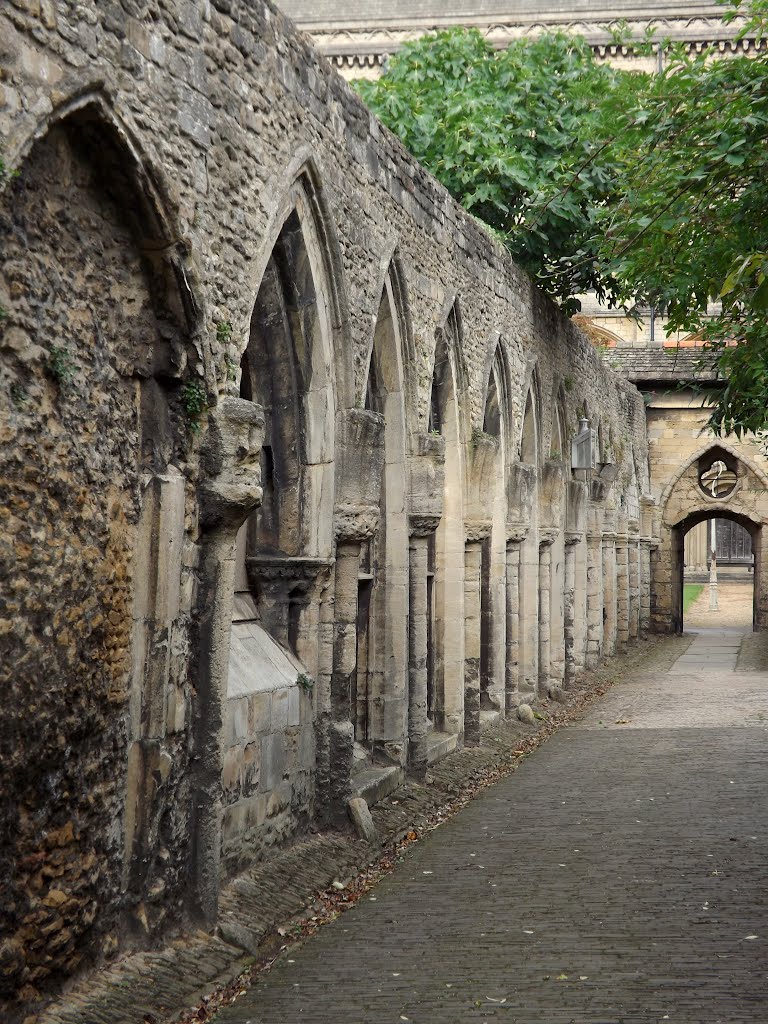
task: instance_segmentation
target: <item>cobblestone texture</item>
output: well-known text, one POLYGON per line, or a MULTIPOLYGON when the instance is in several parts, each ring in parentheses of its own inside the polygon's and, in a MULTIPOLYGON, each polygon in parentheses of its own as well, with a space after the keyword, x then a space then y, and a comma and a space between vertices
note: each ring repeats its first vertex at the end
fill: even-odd
POLYGON ((403 1020, 421 1024, 496 1021, 556 1024, 641 1024, 666 1020, 696 1024, 765 1022, 768 1002, 768 907, 766 899, 766 724, 761 711, 750 717, 750 705, 767 706, 768 674, 711 672, 703 676, 653 673, 614 688, 577 727, 562 731, 513 775, 490 789, 446 825, 415 846, 396 871, 364 901, 299 948, 288 952, 247 996, 215 1017, 218 1024, 326 1024, 381 1024, 403 1020))

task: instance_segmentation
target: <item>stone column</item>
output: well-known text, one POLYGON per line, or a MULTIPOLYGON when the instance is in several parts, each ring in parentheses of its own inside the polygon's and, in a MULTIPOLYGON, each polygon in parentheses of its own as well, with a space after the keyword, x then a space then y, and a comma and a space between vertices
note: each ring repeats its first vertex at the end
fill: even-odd
POLYGON ((409 733, 408 758, 410 770, 418 779, 426 775, 428 722, 427 713, 427 680, 428 596, 427 576, 429 538, 439 524, 439 516, 411 515, 409 519, 410 530, 409 555, 409 693, 408 713, 409 733))
POLYGON ((490 524, 468 524, 466 528, 464 594, 465 632, 464 686, 464 745, 476 745, 480 738, 480 676, 481 654, 481 588, 482 542, 490 533, 490 524))
POLYGON ((337 822, 345 820, 347 802, 350 797, 354 742, 354 729, 351 719, 352 676, 356 670, 358 576, 361 540, 351 539, 337 541, 336 554, 333 642, 333 662, 330 691, 331 701, 330 744, 330 817, 337 822))
POLYGON ((629 639, 633 640, 638 638, 640 630, 640 564, 639 523, 633 519, 629 524, 628 566, 629 578, 629 639))
POLYGON ((602 533, 603 608, 603 640, 602 649, 604 656, 610 657, 616 653, 617 627, 616 544, 616 533, 611 531, 602 533))
POLYGON ((564 626, 565 662, 565 672, 564 681, 566 689, 571 686, 576 677, 577 673, 576 598, 576 554, 577 546, 583 535, 577 532, 569 531, 565 535, 564 626))
POLYGON ((615 545, 616 571, 616 649, 622 652, 626 650, 629 638, 629 568, 627 520, 625 515, 620 515, 619 519, 615 545))
POLYGON ((199 494, 201 535, 200 586, 197 598, 198 617, 195 642, 198 651, 193 718, 194 758, 190 776, 192 815, 190 831, 192 847, 191 882, 187 897, 191 913, 210 926, 217 917, 220 874, 221 821, 222 713, 226 696, 235 576, 235 546, 238 530, 249 514, 260 505, 262 497, 259 463, 264 423, 261 407, 242 399, 224 398, 209 417, 209 429, 202 446, 201 463, 210 474, 201 481, 199 494))
POLYGON ((602 533, 597 530, 594 520, 596 516, 594 512, 590 517, 593 521, 587 536, 587 635, 585 664, 588 669, 596 668, 602 655, 603 641, 603 575, 602 552, 602 533))
POLYGON ((527 527, 516 525, 508 525, 507 530, 506 563, 506 646, 505 669, 505 713, 508 718, 520 703, 520 640, 521 636, 520 621, 520 576, 521 544, 527 533, 527 527))
POLYGON ((551 563, 552 545, 558 533, 556 529, 539 529, 539 677, 538 695, 546 697, 549 691, 551 663, 551 594, 552 578, 551 563))
POLYGON ((656 501, 649 495, 642 495, 640 501, 640 540, 639 557, 640 561, 639 570, 640 595, 639 602, 639 625, 640 635, 645 639, 651 627, 651 599, 652 581, 651 552, 656 546, 657 542, 653 535, 653 513, 656 501))

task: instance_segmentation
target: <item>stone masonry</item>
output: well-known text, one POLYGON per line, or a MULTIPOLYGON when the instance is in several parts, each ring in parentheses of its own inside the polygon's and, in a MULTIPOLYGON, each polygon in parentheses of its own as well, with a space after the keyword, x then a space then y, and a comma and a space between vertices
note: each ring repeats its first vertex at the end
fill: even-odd
POLYGON ((0 391, 0 758, 4 770, 0 814, 0 1014, 12 1021, 77 974, 122 949, 148 946, 180 926, 216 924, 221 882, 312 823, 345 824, 350 797, 374 800, 414 773, 572 678, 649 627, 652 519, 644 408, 638 391, 606 368, 590 343, 402 148, 277 9, 259 0, 127 0, 123 2, 12 0, 0 10, 0 153, 11 172, 0 192, 0 391), (571 452, 584 418, 595 468, 573 470, 571 452))

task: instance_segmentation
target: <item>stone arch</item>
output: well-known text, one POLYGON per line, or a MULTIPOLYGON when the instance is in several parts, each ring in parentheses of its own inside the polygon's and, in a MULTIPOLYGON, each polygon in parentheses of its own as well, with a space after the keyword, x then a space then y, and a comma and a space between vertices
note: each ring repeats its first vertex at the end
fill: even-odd
POLYGON ((725 439, 719 438, 715 441, 710 441, 695 451, 680 467, 666 485, 659 499, 659 508, 663 511, 667 506, 672 491, 686 472, 714 447, 721 448, 741 463, 756 476, 764 488, 768 489, 768 474, 753 460, 744 455, 743 451, 730 443, 725 439))
POLYGON ((464 727, 463 691, 464 637, 464 602, 463 598, 464 562, 464 451, 468 432, 467 425, 466 380, 462 356, 460 307, 454 299, 443 322, 437 329, 428 415, 428 430, 441 434, 445 445, 445 467, 443 513, 435 535, 434 568, 434 691, 429 709, 433 726, 449 733, 461 735, 464 727))
POLYGON ((520 432, 518 447, 518 460, 524 464, 538 467, 541 461, 540 394, 537 375, 534 369, 530 378, 523 407, 523 415, 521 419, 520 432))
MULTIPOLYGON (((2 507, 20 517, 15 548, 0 550, 2 579, 25 581, 25 591, 6 592, 7 612, 28 630, 3 638, 0 662, 7 670, 1 737, 15 737, 12 749, 2 748, 6 807, 13 817, 0 825, 12 839, 16 864, 45 864, 55 834, 66 869, 55 880, 56 889, 72 896, 72 912, 63 912, 67 941, 49 949, 41 943, 24 955, 42 991, 48 977, 67 972, 74 948, 86 959, 118 924, 119 908, 134 909, 152 884, 161 885, 173 900, 185 898, 188 864, 178 857, 170 864, 160 856, 164 846, 189 829, 184 804, 173 790, 185 766, 187 744, 170 737, 166 711, 177 697, 183 706, 185 680, 171 663, 167 639, 172 626, 179 638, 189 636, 178 589, 185 514, 185 480, 173 465, 186 448, 185 419, 178 388, 199 314, 185 255, 163 193, 128 133, 101 95, 85 94, 55 110, 13 156, 19 173, 0 195, 7 232, 0 261, 0 273, 16 286, 4 328, 3 379, 10 389, 2 470, 2 507), (54 788, 68 797, 40 806, 39 795, 54 788), (142 778, 158 772, 152 791, 142 798, 142 778), (84 923, 80 907, 97 907, 95 921, 84 923), (156 532, 162 522, 166 543, 159 549, 156 532), (89 861, 95 866, 86 874, 75 867, 89 861)), ((2 865, 12 893, 0 910, 3 935, 24 934, 43 911, 47 885, 33 894, 23 870, 16 876, 2 865)), ((161 922, 150 909, 145 926, 153 931, 161 922)))
MULTIPOLYGON (((272 208, 269 225, 258 253, 250 263, 249 290, 256 297, 286 222, 294 213, 298 216, 307 241, 309 258, 318 296, 322 304, 322 313, 326 337, 326 353, 334 394, 334 407, 337 414, 355 406, 354 368, 352 358, 353 344, 350 332, 350 318, 343 260, 337 232, 322 183, 323 176, 315 156, 309 147, 302 146, 287 168, 274 177, 274 194, 281 196, 272 208), (291 183, 287 189, 282 185, 287 179, 291 183)), ((248 344, 248 335, 246 331, 246 341, 241 358, 248 344)))
POLYGON ((752 538, 755 565, 753 625, 760 629, 768 619, 768 599, 764 567, 764 524, 768 519, 765 473, 732 445, 718 438, 703 446, 687 460, 665 487, 660 500, 659 519, 659 545, 654 554, 652 570, 652 602, 651 613, 655 631, 661 632, 680 632, 683 627, 682 602, 683 584, 684 542, 686 534, 699 523, 712 518, 732 520, 745 527, 752 538), (710 454, 717 455, 726 454, 732 465, 736 467, 738 482, 735 489, 723 497, 713 497, 702 490, 699 481, 699 465, 710 454))
POLYGON ((405 296, 400 272, 393 257, 383 282, 372 336, 364 393, 364 408, 383 417, 384 455, 378 498, 380 515, 376 531, 362 546, 358 587, 357 668, 353 682, 352 715, 356 741, 369 749, 402 742, 406 730, 408 653, 407 621, 403 613, 408 601, 408 550, 404 541, 408 534, 406 500, 407 488, 406 454, 408 446, 407 407, 408 324, 403 319, 405 296))
POLYGON ((489 533, 482 541, 480 592, 480 723, 486 725, 506 713, 506 592, 507 476, 511 460, 510 441, 512 434, 509 367, 502 340, 497 334, 489 367, 484 397, 482 435, 473 445, 473 459, 479 460, 482 445, 488 448, 483 454, 483 466, 473 467, 472 499, 477 507, 471 518, 480 522, 487 516, 489 533))

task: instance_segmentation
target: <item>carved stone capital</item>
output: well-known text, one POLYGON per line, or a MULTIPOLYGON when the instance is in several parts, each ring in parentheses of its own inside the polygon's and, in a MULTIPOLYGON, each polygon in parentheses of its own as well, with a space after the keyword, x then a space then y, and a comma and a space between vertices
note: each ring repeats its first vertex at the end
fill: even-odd
POLYGON ((411 536, 418 537, 428 537, 434 533, 440 524, 441 517, 437 515, 414 513, 409 515, 409 532, 411 536))
POLYGON ((465 522, 465 538, 467 543, 478 542, 484 540, 490 536, 492 529, 492 522, 489 520, 473 520, 465 522))
POLYGON ((370 538, 377 532, 380 518, 380 509, 375 507, 341 506, 336 508, 334 515, 334 535, 337 542, 352 541, 362 542, 370 538))
POLYGON ((546 547, 552 545, 559 535, 559 529, 549 527, 551 528, 543 528, 539 529, 539 547, 546 547))
POLYGON ((565 546, 572 546, 578 544, 584 538, 584 533, 579 531, 566 531, 564 536, 565 546))
POLYGON ((521 543, 527 536, 529 527, 525 524, 519 523, 507 523, 506 528, 506 540, 507 544, 521 543))
POLYGON ((618 535, 614 532, 608 531, 604 531, 602 534, 602 541, 604 545, 616 544, 615 543, 618 535))
POLYGON ((246 568, 249 582, 254 589, 277 584, 282 585, 289 580, 292 590, 308 591, 318 582, 324 582, 329 576, 334 563, 333 559, 322 559, 307 557, 288 557, 259 555, 246 558, 246 568))

